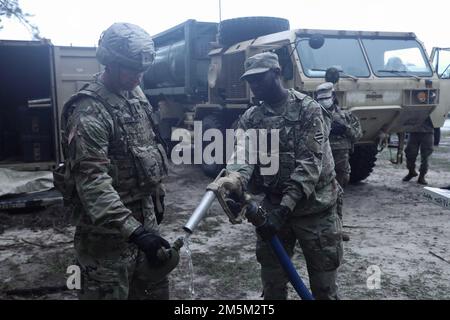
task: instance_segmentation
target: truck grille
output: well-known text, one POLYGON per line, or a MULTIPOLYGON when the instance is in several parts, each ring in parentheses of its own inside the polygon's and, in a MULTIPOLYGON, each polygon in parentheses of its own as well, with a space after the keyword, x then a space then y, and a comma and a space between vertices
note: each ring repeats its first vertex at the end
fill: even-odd
POLYGON ((226 73, 224 78, 225 80, 225 92, 227 100, 239 100, 248 99, 246 83, 240 80, 240 78, 244 72, 245 52, 244 51, 233 54, 224 55, 223 60, 222 70, 226 73))

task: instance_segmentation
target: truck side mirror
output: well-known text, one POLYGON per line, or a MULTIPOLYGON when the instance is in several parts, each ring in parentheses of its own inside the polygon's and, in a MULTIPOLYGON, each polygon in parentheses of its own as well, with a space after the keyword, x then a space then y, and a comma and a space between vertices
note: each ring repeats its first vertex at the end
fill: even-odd
POLYGON ((325 41, 325 39, 323 35, 319 34, 313 34, 309 39, 309 46, 314 49, 318 49, 322 47, 325 41))

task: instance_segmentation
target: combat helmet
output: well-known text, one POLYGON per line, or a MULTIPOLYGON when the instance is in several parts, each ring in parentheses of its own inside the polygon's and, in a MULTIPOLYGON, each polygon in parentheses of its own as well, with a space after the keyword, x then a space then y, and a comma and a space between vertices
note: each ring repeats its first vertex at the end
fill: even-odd
POLYGON ((104 65, 109 65, 115 63, 124 67, 144 72, 153 62, 155 55, 154 43, 150 35, 143 29, 136 25, 128 23, 115 23, 104 31, 100 37, 96 54, 98 61, 104 65))

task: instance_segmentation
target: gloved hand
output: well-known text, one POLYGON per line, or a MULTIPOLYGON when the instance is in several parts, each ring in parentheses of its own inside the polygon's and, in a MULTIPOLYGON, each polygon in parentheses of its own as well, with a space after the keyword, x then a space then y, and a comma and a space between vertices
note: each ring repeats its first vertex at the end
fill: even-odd
POLYGON ((224 189, 231 193, 231 192, 235 192, 236 194, 240 194, 242 191, 243 187, 241 177, 239 173, 235 172, 228 172, 226 176, 224 177, 219 178, 215 183, 217 186, 219 190, 223 188, 224 189))
POLYGON ((282 227, 286 222, 291 213, 291 211, 288 207, 283 205, 279 205, 271 211, 268 215, 264 224, 256 228, 257 233, 260 235, 263 240, 270 240, 274 235, 280 231, 282 227))
POLYGON ((243 207, 242 199, 235 193, 229 193, 225 199, 224 199, 226 204, 232 213, 237 217, 241 211, 243 207))
POLYGON ((165 239, 155 234, 151 233, 147 231, 140 225, 133 233, 130 237, 129 240, 137 245, 140 250, 144 252, 150 265, 157 265, 163 263, 157 258, 157 253, 159 249, 164 248, 169 249, 170 245, 165 239))
POLYGON ((343 135, 346 131, 346 126, 336 121, 333 121, 331 125, 331 129, 330 134, 335 135, 343 135))

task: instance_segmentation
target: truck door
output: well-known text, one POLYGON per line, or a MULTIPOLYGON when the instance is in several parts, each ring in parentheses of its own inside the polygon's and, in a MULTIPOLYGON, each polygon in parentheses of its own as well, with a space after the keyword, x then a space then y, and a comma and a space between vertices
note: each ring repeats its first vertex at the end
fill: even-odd
POLYGON ((448 114, 450 110, 450 48, 439 48, 435 47, 432 51, 431 55, 431 59, 434 68, 440 80, 440 86, 439 103, 437 108, 432 112, 431 117, 432 121, 435 128, 439 128, 443 126, 448 114))
MULTIPOLYGON (((101 71, 101 67, 96 58, 96 47, 78 47, 56 46, 54 48, 54 59, 55 81, 57 106, 55 119, 59 119, 56 124, 58 132, 60 132, 60 115, 65 102, 85 84, 91 80, 93 75, 101 71)), ((60 156, 62 160, 62 152, 60 149, 60 156)), ((60 139, 60 135, 58 134, 58 138, 60 139)))

